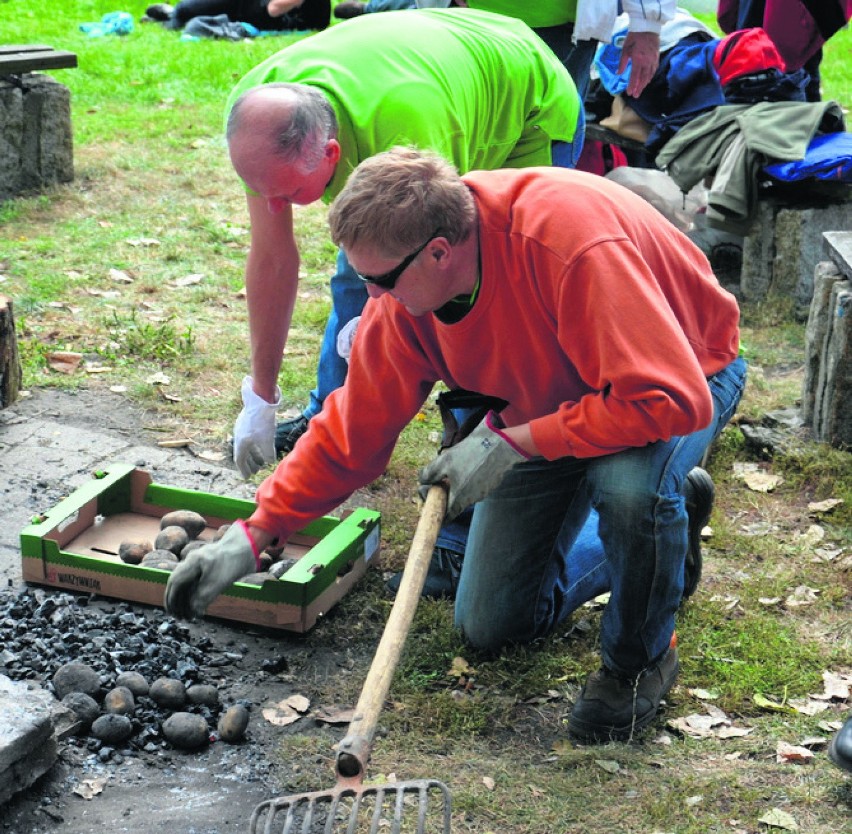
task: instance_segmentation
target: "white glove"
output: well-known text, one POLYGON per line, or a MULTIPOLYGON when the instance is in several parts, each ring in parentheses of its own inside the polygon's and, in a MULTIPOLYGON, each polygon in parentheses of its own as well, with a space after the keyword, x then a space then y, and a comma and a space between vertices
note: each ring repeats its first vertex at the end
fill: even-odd
POLYGON ((361 316, 357 316, 349 321, 338 333, 336 344, 338 355, 348 363, 351 352, 353 342, 361 316))
POLYGON ((177 617, 188 619, 202 615, 217 596, 235 581, 257 570, 256 549, 244 522, 238 521, 230 526, 221 539, 198 548, 191 552, 177 566, 171 574, 167 583, 164 601, 166 611, 177 617))
POLYGON ((247 478, 267 464, 276 461, 275 446, 276 411, 280 402, 280 391, 276 386, 276 399, 274 403, 269 403, 253 392, 251 376, 245 376, 242 383, 242 392, 243 408, 235 422, 233 444, 234 460, 243 477, 247 478))

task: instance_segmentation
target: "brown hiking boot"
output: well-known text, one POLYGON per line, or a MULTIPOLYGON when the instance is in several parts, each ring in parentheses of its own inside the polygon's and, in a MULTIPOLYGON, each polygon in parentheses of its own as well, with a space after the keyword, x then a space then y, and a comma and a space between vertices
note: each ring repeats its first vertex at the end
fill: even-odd
POLYGON ((598 742, 631 740, 635 733, 650 723, 657 713, 661 701, 673 685, 679 671, 677 649, 673 644, 658 663, 640 673, 637 679, 626 679, 603 667, 590 675, 573 708, 569 720, 569 732, 579 739, 598 742))

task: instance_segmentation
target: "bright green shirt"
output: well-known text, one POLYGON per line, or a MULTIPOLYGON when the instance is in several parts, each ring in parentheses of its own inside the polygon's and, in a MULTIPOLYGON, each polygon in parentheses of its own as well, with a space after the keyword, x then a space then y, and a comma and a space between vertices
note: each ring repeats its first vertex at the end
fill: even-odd
POLYGON ((328 201, 338 194, 358 162, 396 145, 412 145, 440 153, 463 173, 470 170, 551 165, 551 142, 572 140, 579 112, 579 100, 570 74, 539 37, 517 19, 469 9, 423 9, 366 15, 295 42, 258 65, 239 81, 229 97, 225 116, 240 93, 267 82, 290 81, 319 87, 327 96, 338 118, 341 159, 323 198, 328 201))
POLYGON ((468 8, 484 10, 520 19, 530 26, 535 28, 555 26, 575 22, 576 14, 577 0, 468 0, 468 8))

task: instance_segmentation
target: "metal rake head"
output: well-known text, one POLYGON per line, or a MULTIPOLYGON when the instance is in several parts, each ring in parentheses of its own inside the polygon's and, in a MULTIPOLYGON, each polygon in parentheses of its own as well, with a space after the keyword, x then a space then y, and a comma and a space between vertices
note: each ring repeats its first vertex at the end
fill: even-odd
POLYGON ((250 834, 368 834, 451 834, 451 799, 448 787, 438 780, 425 779, 402 782, 341 788, 281 797, 266 801, 256 807, 250 821, 250 834))

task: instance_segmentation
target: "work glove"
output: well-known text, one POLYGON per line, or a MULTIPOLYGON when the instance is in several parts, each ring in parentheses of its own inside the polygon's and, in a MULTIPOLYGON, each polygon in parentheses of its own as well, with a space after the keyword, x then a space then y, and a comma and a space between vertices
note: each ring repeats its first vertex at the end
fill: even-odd
POLYGON ((453 520, 466 508, 481 500, 499 485, 507 471, 516 464, 529 459, 500 429, 505 428, 499 416, 493 410, 488 412, 483 421, 464 439, 439 453, 420 473, 420 494, 424 499, 430 485, 442 482, 448 483, 449 491, 445 523, 453 520))
POLYGON ((234 460, 243 477, 247 478, 267 464, 276 461, 275 444, 276 411, 280 401, 280 390, 276 387, 276 401, 270 404, 253 392, 252 377, 245 376, 242 383, 242 392, 243 408, 235 422, 233 444, 234 460))
POLYGON ((203 615, 207 608, 220 593, 238 579, 257 571, 258 557, 254 543, 244 522, 240 520, 231 525, 221 539, 193 550, 177 566, 171 574, 167 583, 164 601, 166 611, 176 617, 189 619, 203 615))

